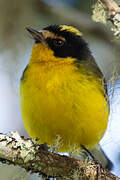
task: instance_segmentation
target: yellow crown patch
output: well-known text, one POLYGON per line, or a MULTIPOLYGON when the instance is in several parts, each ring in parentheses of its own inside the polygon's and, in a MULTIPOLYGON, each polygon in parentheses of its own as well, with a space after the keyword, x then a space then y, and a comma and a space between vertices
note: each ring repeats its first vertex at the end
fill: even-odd
POLYGON ((71 26, 64 25, 60 25, 62 31, 63 30, 70 31, 71 32, 78 36, 82 36, 82 32, 81 32, 77 29, 71 26))

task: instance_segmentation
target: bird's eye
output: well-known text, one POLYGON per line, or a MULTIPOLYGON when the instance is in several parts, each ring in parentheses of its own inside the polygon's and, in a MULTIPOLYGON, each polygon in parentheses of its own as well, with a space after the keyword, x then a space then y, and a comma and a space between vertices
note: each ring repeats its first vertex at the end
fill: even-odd
POLYGON ((55 46, 59 47, 64 45, 64 41, 60 39, 55 39, 53 40, 54 46, 55 46))

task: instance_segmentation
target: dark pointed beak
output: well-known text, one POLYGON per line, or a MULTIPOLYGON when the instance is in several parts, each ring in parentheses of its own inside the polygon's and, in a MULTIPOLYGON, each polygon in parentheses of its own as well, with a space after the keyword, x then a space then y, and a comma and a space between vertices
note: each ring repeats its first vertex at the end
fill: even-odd
POLYGON ((35 41, 42 42, 44 39, 42 32, 43 31, 38 31, 30 27, 26 27, 26 29, 32 36, 35 40, 35 41))

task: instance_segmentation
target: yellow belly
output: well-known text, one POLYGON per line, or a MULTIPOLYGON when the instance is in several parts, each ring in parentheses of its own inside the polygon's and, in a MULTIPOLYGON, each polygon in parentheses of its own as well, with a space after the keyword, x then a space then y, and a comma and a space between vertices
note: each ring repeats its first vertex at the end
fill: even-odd
POLYGON ((102 81, 98 78, 94 77, 92 73, 86 76, 82 69, 78 72, 73 65, 60 65, 56 67, 41 65, 36 63, 29 66, 24 75, 24 77, 21 83, 20 90, 21 106, 22 116, 26 130, 27 130, 29 135, 34 138, 39 138, 39 143, 47 143, 52 145, 57 135, 60 135, 63 141, 63 146, 61 151, 68 151, 70 147, 75 145, 77 146, 84 145, 87 149, 91 148, 97 144, 103 136, 107 126, 108 116, 109 112, 107 103, 104 97, 104 88, 102 85, 102 81))

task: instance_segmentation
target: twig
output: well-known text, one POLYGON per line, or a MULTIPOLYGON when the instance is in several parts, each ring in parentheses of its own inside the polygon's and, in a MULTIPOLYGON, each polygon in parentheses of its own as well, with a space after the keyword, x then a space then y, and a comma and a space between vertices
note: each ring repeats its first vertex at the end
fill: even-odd
POLYGON ((108 20, 109 21, 111 22, 113 26, 111 27, 111 31, 115 32, 114 33, 114 35, 117 39, 120 38, 120 8, 118 4, 113 0, 98 0, 96 4, 93 7, 93 12, 92 19, 97 22, 102 22, 100 23, 106 24, 108 20))
POLYGON ((115 15, 116 13, 120 13, 120 8, 114 0, 100 0, 104 5, 105 3, 105 5, 109 11, 110 13, 111 11, 111 15, 115 15))
POLYGON ((90 160, 82 161, 62 155, 56 154, 48 151, 32 140, 30 139, 23 139, 25 138, 19 136, 18 133, 12 133, 12 136, 8 136, 3 134, 0 134, 0 159, 9 161, 10 164, 18 165, 32 172, 36 172, 40 174, 44 175, 48 177, 57 177, 63 179, 72 179, 70 180, 78 179, 93 180, 98 178, 96 177, 100 177, 101 180, 119 180, 119 178, 118 178, 112 174, 107 170, 102 168, 101 165, 98 164, 93 161, 90 160), (98 171, 99 169, 99 173, 98 175, 98 171))

